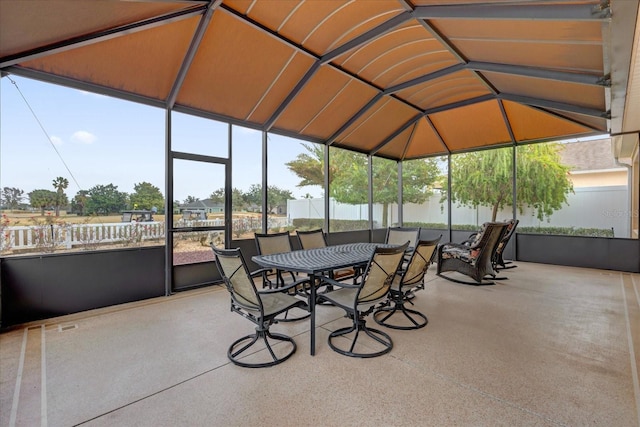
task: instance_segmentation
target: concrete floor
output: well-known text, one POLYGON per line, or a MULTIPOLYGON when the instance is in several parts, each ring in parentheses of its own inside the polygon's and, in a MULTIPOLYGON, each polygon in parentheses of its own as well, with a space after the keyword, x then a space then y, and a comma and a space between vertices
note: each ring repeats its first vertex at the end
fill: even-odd
POLYGON ((336 354, 326 343, 328 333, 349 321, 334 307, 318 306, 316 356, 309 356, 309 321, 274 325, 273 330, 294 336, 299 349, 286 363, 266 369, 247 369, 232 365, 226 358, 227 345, 254 328, 249 321, 229 311, 229 298, 225 288, 216 287, 44 321, 15 328, 0 334, 0 425, 5 426, 241 426, 375 426, 640 426, 640 389, 638 379, 640 364, 640 275, 518 262, 518 268, 504 272, 510 279, 487 287, 464 286, 435 277, 433 266, 429 271, 427 289, 416 294, 415 307, 429 316, 429 325, 417 331, 388 330, 395 344, 390 354, 372 359, 354 359, 336 354))

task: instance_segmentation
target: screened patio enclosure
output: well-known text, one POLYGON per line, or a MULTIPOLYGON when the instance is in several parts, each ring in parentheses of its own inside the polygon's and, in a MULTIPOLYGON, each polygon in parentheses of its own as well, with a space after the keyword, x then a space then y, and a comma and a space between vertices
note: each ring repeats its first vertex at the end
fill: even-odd
MULTIPOLYGON (((231 227, 233 176, 242 166, 233 147, 235 127, 260 131, 254 147, 262 152, 258 175, 263 190, 270 186, 269 135, 280 136, 279 149, 287 150, 286 141, 307 142, 323 148, 324 195, 329 195, 331 155, 341 150, 353 151, 368 170, 367 205, 363 214, 365 227, 339 233, 331 229, 330 199, 325 196, 320 204, 322 223, 333 243, 360 240, 380 241, 383 229, 374 223, 376 196, 372 175, 375 162, 397 162, 397 224, 403 222, 403 164, 417 160, 453 156, 480 150, 499 148, 515 151, 530 144, 601 135, 611 136, 612 157, 629 169, 629 195, 627 210, 630 230, 638 229, 638 133, 640 129, 640 30, 637 0, 586 1, 319 1, 111 1, 101 2, 0 0, 0 68, 3 78, 20 77, 100 94, 164 111, 162 149, 165 155, 164 212, 173 212, 176 174, 196 164, 208 164, 206 172, 224 184, 225 209, 220 223, 205 224, 196 230, 169 219, 164 223, 164 246, 130 251, 144 253, 145 262, 127 264, 128 277, 121 280, 127 290, 122 298, 109 295, 107 304, 153 296, 216 281, 208 262, 174 267, 172 249, 175 239, 188 232, 217 232, 223 244, 255 251, 251 239, 234 238, 231 227), (207 154, 183 151, 174 139, 177 114, 226 124, 226 154, 207 154), (156 266, 150 278, 135 268, 156 266), (142 290, 138 283, 156 281, 142 290)), ((524 260, 640 272, 640 244, 637 238, 572 238, 521 233, 513 243, 512 257, 524 260)), ((102 268, 105 260, 79 261, 97 254, 1 257, 3 320, 9 315, 9 323, 26 320, 15 317, 21 309, 40 316, 104 305, 104 301, 42 310, 29 303, 6 310, 30 282, 35 288, 24 292, 40 299, 47 291, 38 281, 77 262, 87 272, 102 268)), ((452 231, 452 203, 445 204, 445 239, 457 240, 466 233, 452 231)), ((265 190, 259 204, 262 230, 270 229, 269 196, 265 190)), ((81 294, 82 284, 74 284, 74 292, 81 294)), ((69 297, 61 297, 61 305, 68 304, 69 297)), ((55 279, 68 284, 72 278, 55 279)))

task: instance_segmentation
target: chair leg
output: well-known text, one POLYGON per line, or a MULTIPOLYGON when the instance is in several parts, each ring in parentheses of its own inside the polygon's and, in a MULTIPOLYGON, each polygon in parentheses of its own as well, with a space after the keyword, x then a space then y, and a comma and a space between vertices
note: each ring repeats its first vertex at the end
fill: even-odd
POLYGON ((283 362, 292 356, 296 351, 297 347, 295 342, 291 337, 277 333, 271 333, 268 328, 264 328, 256 327, 256 333, 248 335, 237 340, 229 347, 227 355, 230 361, 236 365, 243 367, 254 368, 259 368, 273 366, 283 362), (260 340, 264 341, 265 346, 272 360, 267 362, 261 362, 255 363, 245 362, 240 359, 251 354, 248 350, 260 340), (282 356, 278 357, 275 353, 269 339, 276 341, 280 341, 290 343, 290 350, 282 356), (250 341, 238 349, 235 348, 247 341, 250 341))
POLYGON ((361 319, 354 320, 353 326, 342 328, 332 332, 329 336, 328 341, 330 347, 335 351, 339 353, 350 357, 369 358, 380 356, 390 352, 393 347, 393 343, 390 336, 382 331, 367 327, 365 320, 361 318, 361 319), (360 336, 360 332, 363 332, 370 337, 383 346, 383 350, 367 353, 353 351, 360 336), (343 337, 350 339, 345 336, 353 332, 356 332, 351 343, 349 350, 345 350, 334 344, 334 338, 343 337))
POLYGON ((379 324, 389 328, 403 330, 413 330, 422 328, 426 326, 429 321, 425 315, 418 311, 406 308, 403 300, 399 301, 394 301, 392 307, 384 307, 379 309, 373 313, 374 320, 379 324), (396 314, 400 315, 401 313, 412 325, 403 325, 398 322, 390 323, 389 320, 396 314))

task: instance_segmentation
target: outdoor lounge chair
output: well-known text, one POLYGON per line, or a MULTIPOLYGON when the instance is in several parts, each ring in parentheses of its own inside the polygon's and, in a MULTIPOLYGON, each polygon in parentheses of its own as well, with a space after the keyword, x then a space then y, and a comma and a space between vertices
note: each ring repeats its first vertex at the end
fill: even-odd
POLYGON ((276 316, 295 307, 303 309, 308 309, 306 302, 286 293, 292 287, 296 287, 295 283, 274 289, 265 289, 258 291, 253 280, 253 275, 262 274, 261 270, 250 274, 240 249, 218 249, 212 246, 218 268, 231 297, 231 311, 239 314, 256 324, 256 332, 238 339, 228 349, 228 357, 234 364, 244 367, 266 367, 278 364, 288 359, 296 350, 296 343, 291 337, 281 334, 269 332, 270 325, 276 322, 276 316), (262 341, 268 353, 266 358, 260 358, 261 353, 255 351, 254 345, 259 345, 262 341), (256 361, 248 360, 260 359, 256 361))
MULTIPOLYGON (((305 294, 309 287, 310 283, 308 278, 298 278, 296 273, 289 271, 266 269, 261 269, 262 273, 263 286, 272 289, 287 287, 291 295, 300 294, 305 294), (288 286, 293 283, 297 286, 288 286)), ((270 234, 254 233, 258 254, 263 255, 267 255, 290 252, 292 249, 289 231, 270 234)), ((277 319, 281 321, 295 321, 305 319, 309 317, 309 313, 305 313, 297 317, 292 317, 287 311, 283 318, 277 319)))
POLYGON ((446 243, 439 246, 437 254, 437 275, 451 281, 459 283, 475 285, 488 285, 495 283, 484 279, 489 276, 495 279, 497 272, 494 270, 492 261, 496 248, 506 229, 508 223, 500 222, 489 222, 484 224, 481 230, 476 236, 474 241, 469 244, 446 243), (445 272, 456 272, 472 278, 474 282, 460 280, 441 273, 445 272))
POLYGON ((413 304, 412 299, 414 292, 424 289, 424 280, 427 270, 430 265, 437 246, 442 236, 432 240, 419 240, 416 244, 415 248, 406 267, 397 273, 390 288, 389 300, 390 306, 381 307, 372 314, 377 323, 393 329, 412 330, 424 327, 428 322, 427 317, 421 312, 407 308, 406 303, 413 304))
MULTIPOLYGON (((507 227, 504 232, 502 237, 498 243, 492 258, 492 262, 493 268, 496 272, 500 270, 518 267, 515 265, 507 265, 513 263, 510 261, 504 261, 503 257, 503 253, 511 237, 514 233, 519 222, 517 219, 511 219, 506 221, 507 227)), ((477 232, 471 234, 468 239, 462 242, 464 244, 468 246, 474 243, 478 234, 477 232)), ((498 279, 506 279, 506 277, 502 277, 498 279)))
POLYGON ((318 301, 327 301, 344 310, 353 323, 348 327, 341 328, 330 333, 328 340, 330 346, 334 351, 347 356, 365 358, 380 356, 392 350, 393 343, 389 335, 379 330, 367 327, 365 318, 387 299, 390 287, 408 246, 408 241, 404 245, 390 248, 376 247, 358 284, 350 284, 336 281, 327 276, 321 279, 334 286, 336 290, 318 295, 318 301), (371 343, 363 344, 358 340, 363 338, 362 335, 366 335, 374 340, 375 349, 370 347, 371 343))
POLYGON ((507 227, 505 232, 497 247, 492 260, 493 268, 497 271, 507 269, 516 268, 518 265, 511 265, 513 261, 505 261, 503 258, 503 253, 509 241, 514 233, 519 222, 520 221, 516 219, 512 219, 507 221, 507 227))

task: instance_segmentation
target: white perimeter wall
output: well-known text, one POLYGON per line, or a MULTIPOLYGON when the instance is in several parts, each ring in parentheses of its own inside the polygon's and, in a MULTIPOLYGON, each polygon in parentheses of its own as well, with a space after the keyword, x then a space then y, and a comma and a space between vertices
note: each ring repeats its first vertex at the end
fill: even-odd
MULTIPOLYGON (((605 187, 583 187, 574 189, 575 193, 568 196, 568 206, 564 206, 562 210, 555 212, 548 221, 539 221, 536 217, 533 209, 527 208, 522 214, 518 211, 517 216, 520 221, 520 226, 531 227, 613 228, 615 237, 630 237, 630 215, 628 187, 624 186, 609 186, 605 187)), ((440 202, 440 194, 432 196, 425 204, 406 204, 403 209, 404 222, 447 223, 446 205, 443 211, 440 202)), ((287 211, 289 225, 296 218, 323 218, 324 214, 323 198, 310 199, 288 200, 287 211)), ((454 204, 452 214, 452 223, 478 225, 491 219, 491 209, 486 207, 472 208, 458 206, 454 204)), ((330 199, 330 218, 337 219, 366 220, 368 216, 367 205, 351 205, 339 203, 330 199)), ((373 208, 374 221, 379 228, 382 222, 382 205, 376 204, 373 208)), ((389 207, 389 223, 393 225, 398 223, 396 204, 389 207)), ((511 209, 500 211, 497 216, 498 220, 512 218, 511 209)))

